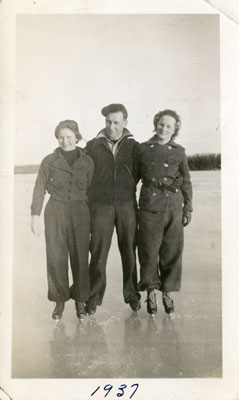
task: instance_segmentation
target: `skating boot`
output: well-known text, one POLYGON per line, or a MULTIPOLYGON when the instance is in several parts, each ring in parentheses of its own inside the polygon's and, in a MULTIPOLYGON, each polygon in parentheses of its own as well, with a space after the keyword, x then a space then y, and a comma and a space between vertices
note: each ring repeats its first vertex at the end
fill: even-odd
POLYGON ((172 314, 174 311, 174 304, 173 299, 167 294, 169 293, 163 293, 162 295, 162 299, 165 311, 168 314, 172 314))
POLYGON ((52 314, 52 318, 56 320, 57 320, 61 319, 63 314, 65 303, 63 302, 56 302, 56 305, 54 310, 52 314))
POLYGON ((85 307, 83 302, 81 302, 75 301, 76 314, 79 319, 83 319, 86 315, 86 312, 85 307))
POLYGON ((135 302, 130 302, 129 304, 132 310, 136 312, 140 310, 141 306, 141 302, 139 301, 133 301, 135 302))
POLYGON ((146 299, 147 307, 147 312, 152 315, 156 314, 157 312, 157 307, 156 294, 153 289, 149 290, 148 289, 147 296, 147 301, 146 299))
POLYGON ((86 302, 86 308, 85 308, 87 313, 90 315, 92 315, 96 312, 97 306, 95 302, 91 300, 90 300, 86 302))

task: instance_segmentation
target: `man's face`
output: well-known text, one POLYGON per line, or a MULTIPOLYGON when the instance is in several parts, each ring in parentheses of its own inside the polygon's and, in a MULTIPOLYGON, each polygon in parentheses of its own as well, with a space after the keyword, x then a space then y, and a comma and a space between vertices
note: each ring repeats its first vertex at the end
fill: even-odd
POLYGON ((123 114, 120 110, 119 112, 110 113, 106 116, 105 121, 106 129, 106 135, 108 139, 113 140, 117 140, 121 137, 123 133, 123 129, 125 128, 127 124, 127 120, 124 118, 123 114))

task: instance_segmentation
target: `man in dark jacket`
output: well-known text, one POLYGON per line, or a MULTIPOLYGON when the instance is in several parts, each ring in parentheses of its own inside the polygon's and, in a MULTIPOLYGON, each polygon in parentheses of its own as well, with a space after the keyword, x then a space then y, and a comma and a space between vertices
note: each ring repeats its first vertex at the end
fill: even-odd
POLYGON ((88 193, 91 216, 91 235, 90 250, 91 254, 90 271, 91 292, 87 307, 88 314, 93 314, 96 310, 97 304, 101 306, 106 286, 106 265, 114 228, 116 227, 119 248, 122 260, 123 276, 123 289, 124 301, 129 304, 132 310, 136 311, 140 310, 140 295, 137 290, 137 281, 136 258, 135 254, 137 226, 136 215, 137 211, 136 198, 136 182, 133 172, 133 157, 136 152, 137 143, 130 132, 126 129, 128 113, 123 104, 111 104, 102 109, 102 113, 105 118, 105 128, 92 140, 88 142, 86 149, 95 164, 94 175, 88 193))

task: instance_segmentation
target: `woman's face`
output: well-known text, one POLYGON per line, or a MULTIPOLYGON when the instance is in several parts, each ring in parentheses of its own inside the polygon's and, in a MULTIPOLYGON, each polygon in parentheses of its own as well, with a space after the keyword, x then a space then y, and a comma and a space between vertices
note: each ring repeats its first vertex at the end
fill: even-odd
POLYGON ((64 128, 59 131, 58 138, 59 146, 65 151, 67 151, 74 150, 76 146, 77 141, 75 135, 73 131, 68 128, 64 128))
POLYGON ((162 144, 169 142, 172 136, 175 132, 176 125, 176 121, 175 118, 169 115, 163 115, 160 119, 157 125, 156 132, 158 138, 160 142, 164 143, 162 144))

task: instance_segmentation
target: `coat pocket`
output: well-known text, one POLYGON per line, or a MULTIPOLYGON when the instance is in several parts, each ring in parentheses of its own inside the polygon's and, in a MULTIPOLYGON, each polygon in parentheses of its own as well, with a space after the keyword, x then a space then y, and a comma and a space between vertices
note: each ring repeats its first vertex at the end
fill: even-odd
POLYGON ((154 212, 166 212, 167 210, 168 203, 168 199, 163 193, 161 190, 153 187, 145 188, 147 187, 142 186, 141 189, 139 201, 139 207, 144 210, 154 212))

